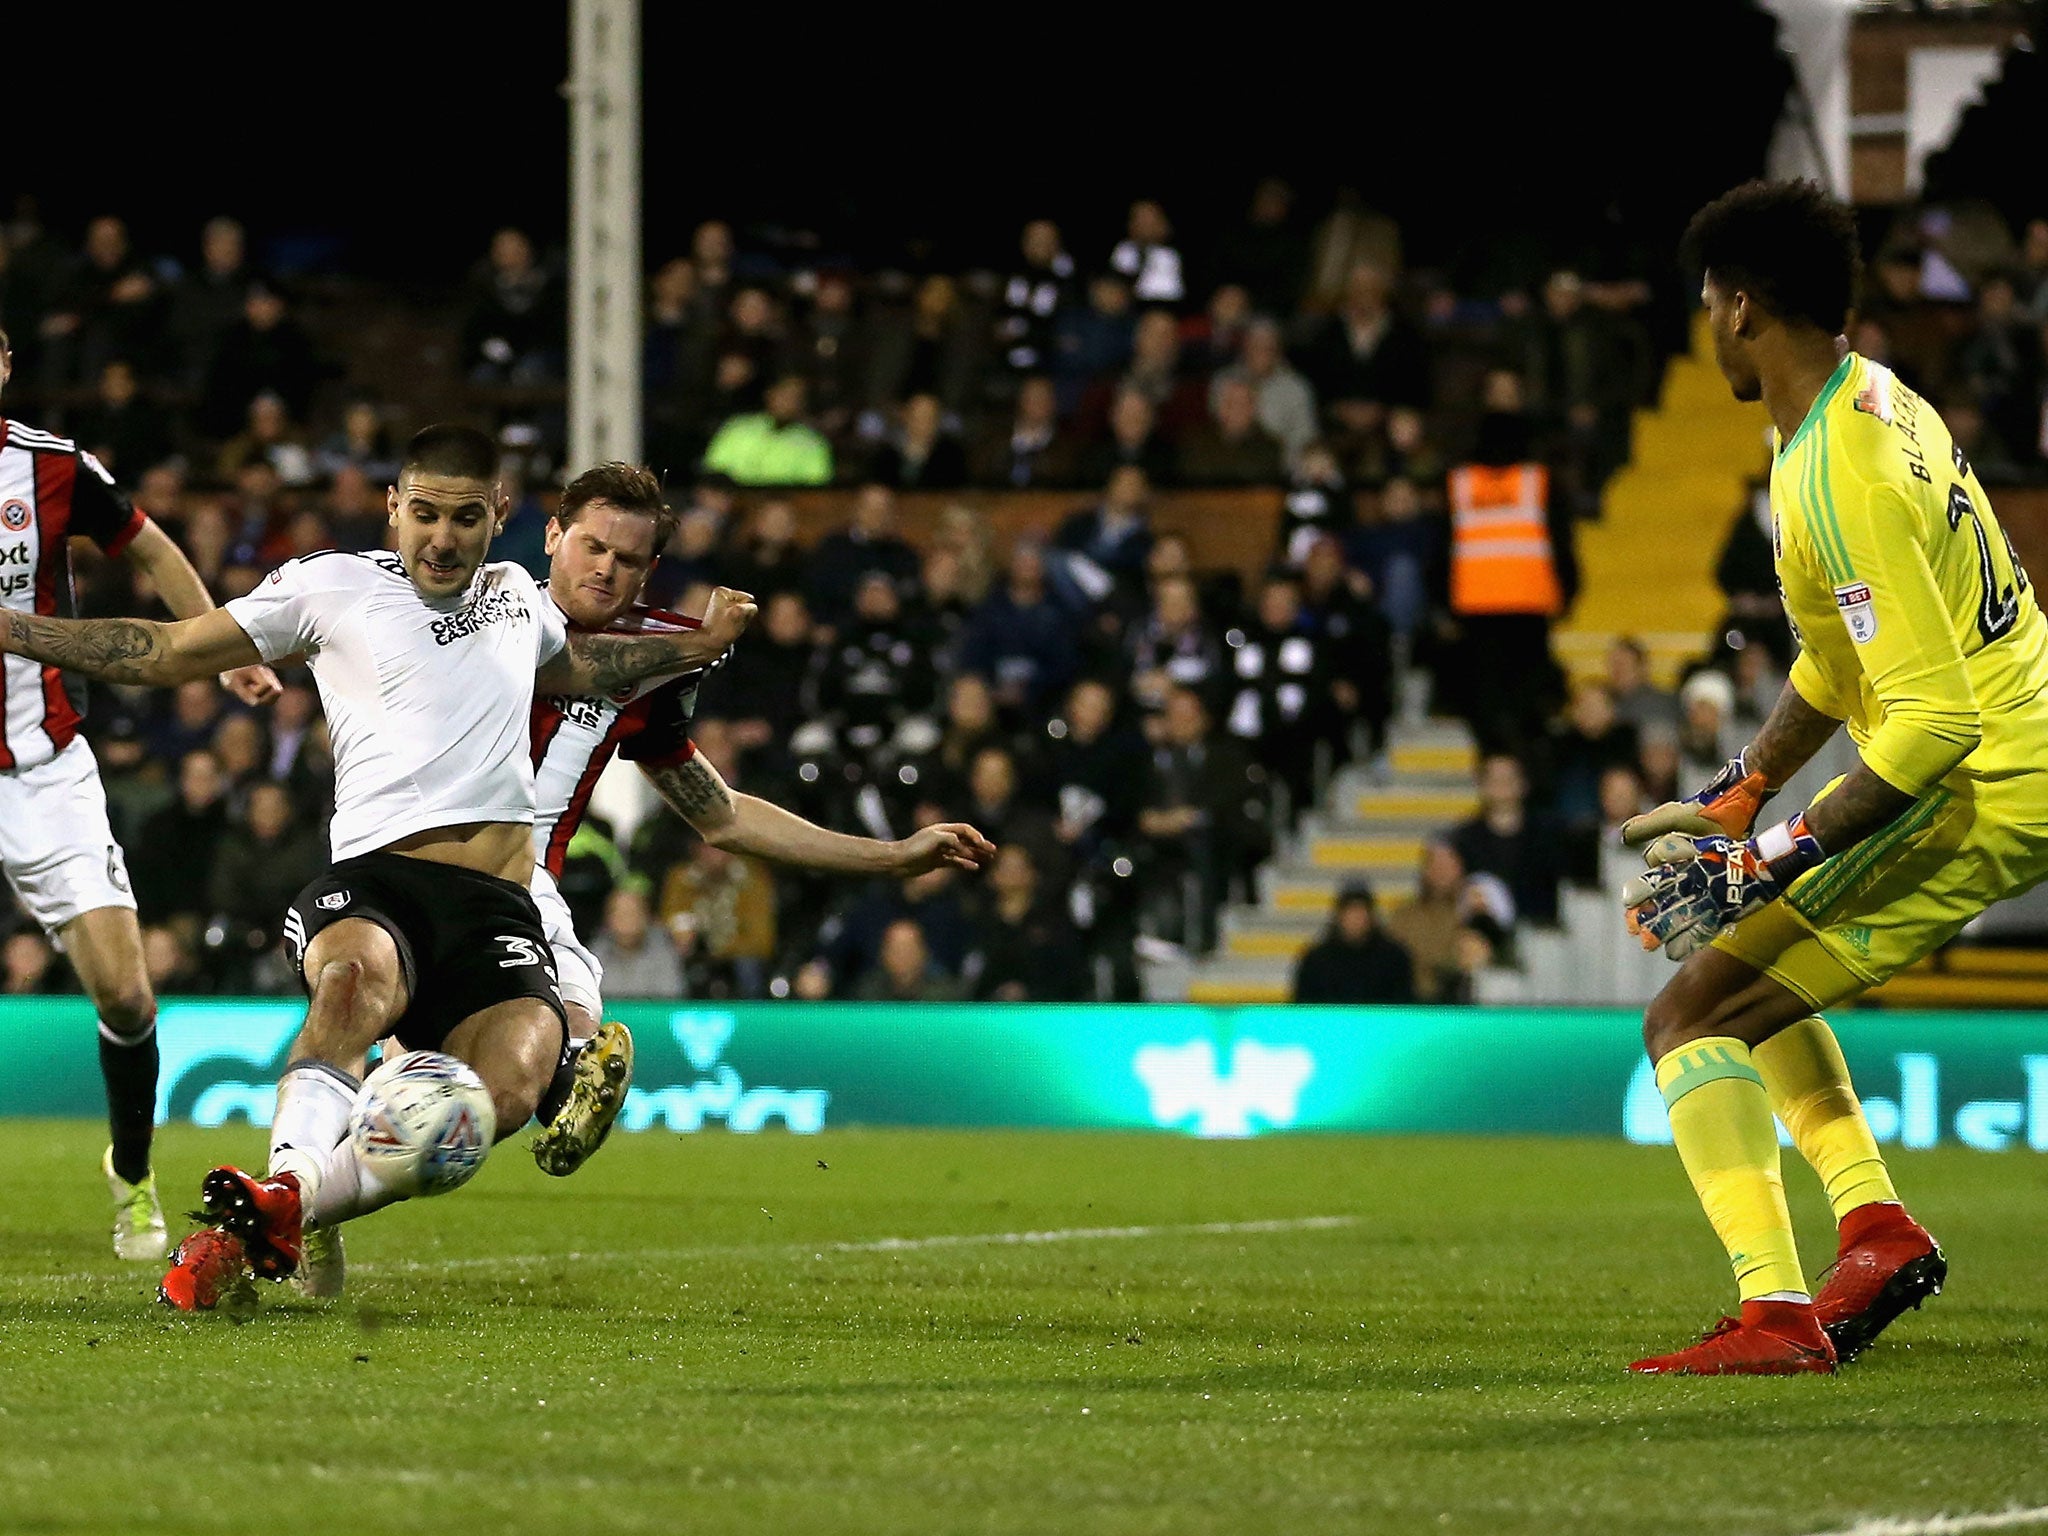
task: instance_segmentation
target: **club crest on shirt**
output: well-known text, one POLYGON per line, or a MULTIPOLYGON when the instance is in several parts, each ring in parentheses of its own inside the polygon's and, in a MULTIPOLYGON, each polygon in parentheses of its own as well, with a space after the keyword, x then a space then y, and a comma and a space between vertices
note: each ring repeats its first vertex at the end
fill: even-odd
POLYGON ((32 509, 26 501, 15 497, 0 505, 0 524, 10 531, 17 532, 25 530, 30 524, 33 518, 32 509))
POLYGON ((323 910, 337 911, 347 906, 351 899, 351 892, 345 889, 321 895, 316 898, 316 905, 323 910))
POLYGON ((1871 590, 1866 583, 1856 582, 1834 588, 1835 598, 1851 637, 1857 644, 1865 644, 1875 636, 1878 626, 1871 590))

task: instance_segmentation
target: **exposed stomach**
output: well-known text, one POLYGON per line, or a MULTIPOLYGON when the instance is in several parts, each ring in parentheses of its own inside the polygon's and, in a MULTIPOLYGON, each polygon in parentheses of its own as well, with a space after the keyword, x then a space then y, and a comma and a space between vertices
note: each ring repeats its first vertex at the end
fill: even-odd
POLYGON ((507 880, 524 887, 529 886, 534 863, 530 823, 478 822, 425 829, 400 839, 379 850, 428 861, 454 865, 507 880))

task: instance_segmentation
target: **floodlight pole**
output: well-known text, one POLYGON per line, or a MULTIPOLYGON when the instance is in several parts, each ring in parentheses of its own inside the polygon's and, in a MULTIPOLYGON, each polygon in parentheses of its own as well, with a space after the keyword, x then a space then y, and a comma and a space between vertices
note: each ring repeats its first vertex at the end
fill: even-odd
POLYGON ((567 474, 607 460, 641 461, 642 333, 640 107, 641 38, 639 0, 571 0, 570 77, 565 91, 570 103, 569 433, 567 474))

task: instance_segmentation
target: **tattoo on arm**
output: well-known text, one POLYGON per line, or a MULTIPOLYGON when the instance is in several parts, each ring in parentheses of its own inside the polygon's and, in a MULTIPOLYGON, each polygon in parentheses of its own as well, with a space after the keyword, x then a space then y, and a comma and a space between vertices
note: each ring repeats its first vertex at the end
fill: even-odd
POLYGON ((657 791, 667 803, 694 826, 707 823, 713 827, 724 827, 735 818, 736 808, 732 792, 715 769, 700 756, 693 756, 687 761, 650 770, 649 777, 657 791))
POLYGON ((173 681, 163 670, 169 654, 163 625, 150 621, 127 619, 81 620, 55 619, 15 613, 8 616, 5 650, 47 664, 71 669, 108 682, 149 684, 173 681))
POLYGON ((1851 847, 1890 824, 1915 804, 1915 797, 1889 783, 1860 761, 1835 790, 1817 801, 1806 812, 1806 824, 1826 853, 1835 854, 1851 847))
POLYGON ((1746 753, 1750 770, 1763 773, 1770 786, 1781 785, 1820 750, 1839 728, 1841 722, 1811 707, 1788 681, 1746 753))
POLYGON ((571 633, 567 651, 573 667, 573 683, 567 691, 607 693, 663 673, 679 671, 703 664, 685 648, 686 636, 669 635, 653 636, 571 633))

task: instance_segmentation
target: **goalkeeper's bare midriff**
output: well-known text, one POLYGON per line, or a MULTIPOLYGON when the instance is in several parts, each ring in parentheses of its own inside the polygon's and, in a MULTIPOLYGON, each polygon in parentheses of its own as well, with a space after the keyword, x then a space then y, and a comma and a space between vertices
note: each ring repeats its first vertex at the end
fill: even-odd
POLYGON ((524 823, 478 822, 426 829, 409 835, 378 850, 427 861, 453 865, 500 878, 523 887, 529 886, 533 867, 532 826, 524 823))

